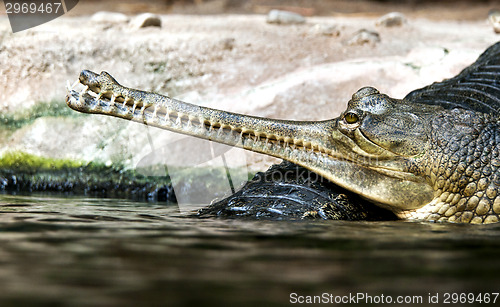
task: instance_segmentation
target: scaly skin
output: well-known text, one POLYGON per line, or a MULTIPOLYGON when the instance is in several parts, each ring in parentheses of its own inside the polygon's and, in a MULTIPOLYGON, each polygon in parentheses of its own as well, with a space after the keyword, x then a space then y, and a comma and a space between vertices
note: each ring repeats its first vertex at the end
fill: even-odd
POLYGON ((323 121, 287 121, 255 117, 206 108, 178 101, 162 95, 132 89, 121 86, 105 71, 99 75, 89 71, 82 71, 78 83, 85 85, 82 90, 76 91, 75 86, 69 87, 67 102, 72 109, 82 112, 110 115, 266 154, 301 165, 339 185, 358 194, 380 206, 387 208, 404 218, 462 222, 485 223, 497 222, 500 208, 499 185, 499 148, 498 117, 481 113, 459 109, 448 110, 438 106, 414 103, 393 99, 370 87, 363 88, 353 95, 345 112, 335 119, 323 121))
POLYGON ((454 109, 447 112, 443 112, 432 119, 430 132, 431 138, 425 156, 419 159, 420 169, 420 174, 426 177, 429 182, 433 184, 436 196, 431 203, 412 212, 407 212, 406 216, 419 219, 436 220, 470 223, 491 223, 498 222, 500 211, 500 152, 500 133, 498 117, 461 109, 454 109))

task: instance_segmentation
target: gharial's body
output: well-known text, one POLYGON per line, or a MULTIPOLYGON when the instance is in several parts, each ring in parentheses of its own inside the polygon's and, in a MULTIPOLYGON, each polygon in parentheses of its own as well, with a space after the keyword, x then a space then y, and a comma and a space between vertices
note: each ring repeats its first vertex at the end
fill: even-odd
POLYGON ((422 207, 407 211, 401 211, 401 216, 405 216, 419 219, 455 221, 460 222, 485 223, 498 222, 500 210, 500 130, 498 117, 482 113, 460 109, 438 112, 429 118, 426 149, 423 155, 413 159, 416 166, 415 172, 424 178, 433 188, 434 198, 430 203, 422 207))
POLYGON ((393 99, 371 87, 362 88, 352 96, 345 111, 338 118, 324 121, 300 122, 277 120, 241 115, 188 104, 157 94, 134 90, 121 86, 107 73, 98 74, 83 70, 78 81, 86 87, 78 93, 71 86, 67 101, 70 107, 81 112, 105 114, 138 121, 150 125, 219 142, 278 157, 305 167, 338 185, 357 194, 381 207, 389 209, 402 218, 479 223, 499 222, 500 212, 500 43, 488 49, 477 61, 455 78, 412 92, 402 100, 393 99))

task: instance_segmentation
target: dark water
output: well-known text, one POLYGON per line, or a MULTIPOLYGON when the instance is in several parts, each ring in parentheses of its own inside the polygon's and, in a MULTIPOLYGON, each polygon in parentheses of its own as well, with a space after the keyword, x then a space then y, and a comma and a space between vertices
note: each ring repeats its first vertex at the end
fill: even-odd
POLYGON ((0 305, 100 306, 189 305, 263 306, 290 305, 291 297, 322 295, 344 296, 365 294, 373 297, 421 296, 425 306, 429 296, 438 294, 441 304, 449 293, 472 293, 476 295, 500 291, 500 225, 480 226, 407 222, 358 222, 314 221, 300 222, 197 219, 181 214, 176 206, 115 200, 49 196, 22 196, 0 195, 0 305))

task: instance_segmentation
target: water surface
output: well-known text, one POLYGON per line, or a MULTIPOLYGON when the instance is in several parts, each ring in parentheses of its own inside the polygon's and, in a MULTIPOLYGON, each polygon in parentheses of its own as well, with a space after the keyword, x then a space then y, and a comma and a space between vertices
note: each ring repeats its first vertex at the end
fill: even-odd
POLYGON ((445 293, 471 293, 500 292, 499 264, 500 246, 500 225, 482 226, 408 222, 279 221, 260 221, 228 219, 201 219, 189 217, 172 204, 134 202, 126 200, 71 197, 60 195, 34 195, 20 196, 0 194, 0 304, 69 305, 73 306, 148 305, 178 305, 237 304, 244 307, 263 303, 267 306, 290 305, 290 293, 303 296, 319 296, 325 293, 341 296, 360 293, 376 296, 420 295, 426 301, 429 295, 439 294, 441 302, 445 293))

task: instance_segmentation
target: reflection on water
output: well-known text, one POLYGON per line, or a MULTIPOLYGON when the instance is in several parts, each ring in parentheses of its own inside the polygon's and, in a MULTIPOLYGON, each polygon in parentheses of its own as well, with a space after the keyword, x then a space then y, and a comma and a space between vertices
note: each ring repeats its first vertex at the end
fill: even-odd
POLYGON ((365 293, 372 295, 422 295, 425 301, 429 294, 452 292, 500 292, 500 284, 498 258, 500 254, 500 225, 480 226, 407 222, 366 222, 310 221, 299 222, 198 219, 181 214, 175 205, 143 203, 119 200, 50 196, 22 196, 0 195, 0 304, 75 305, 111 305, 164 304, 169 306, 190 304, 231 303, 241 306, 263 303, 270 305, 289 305, 291 292, 303 295, 365 293))

